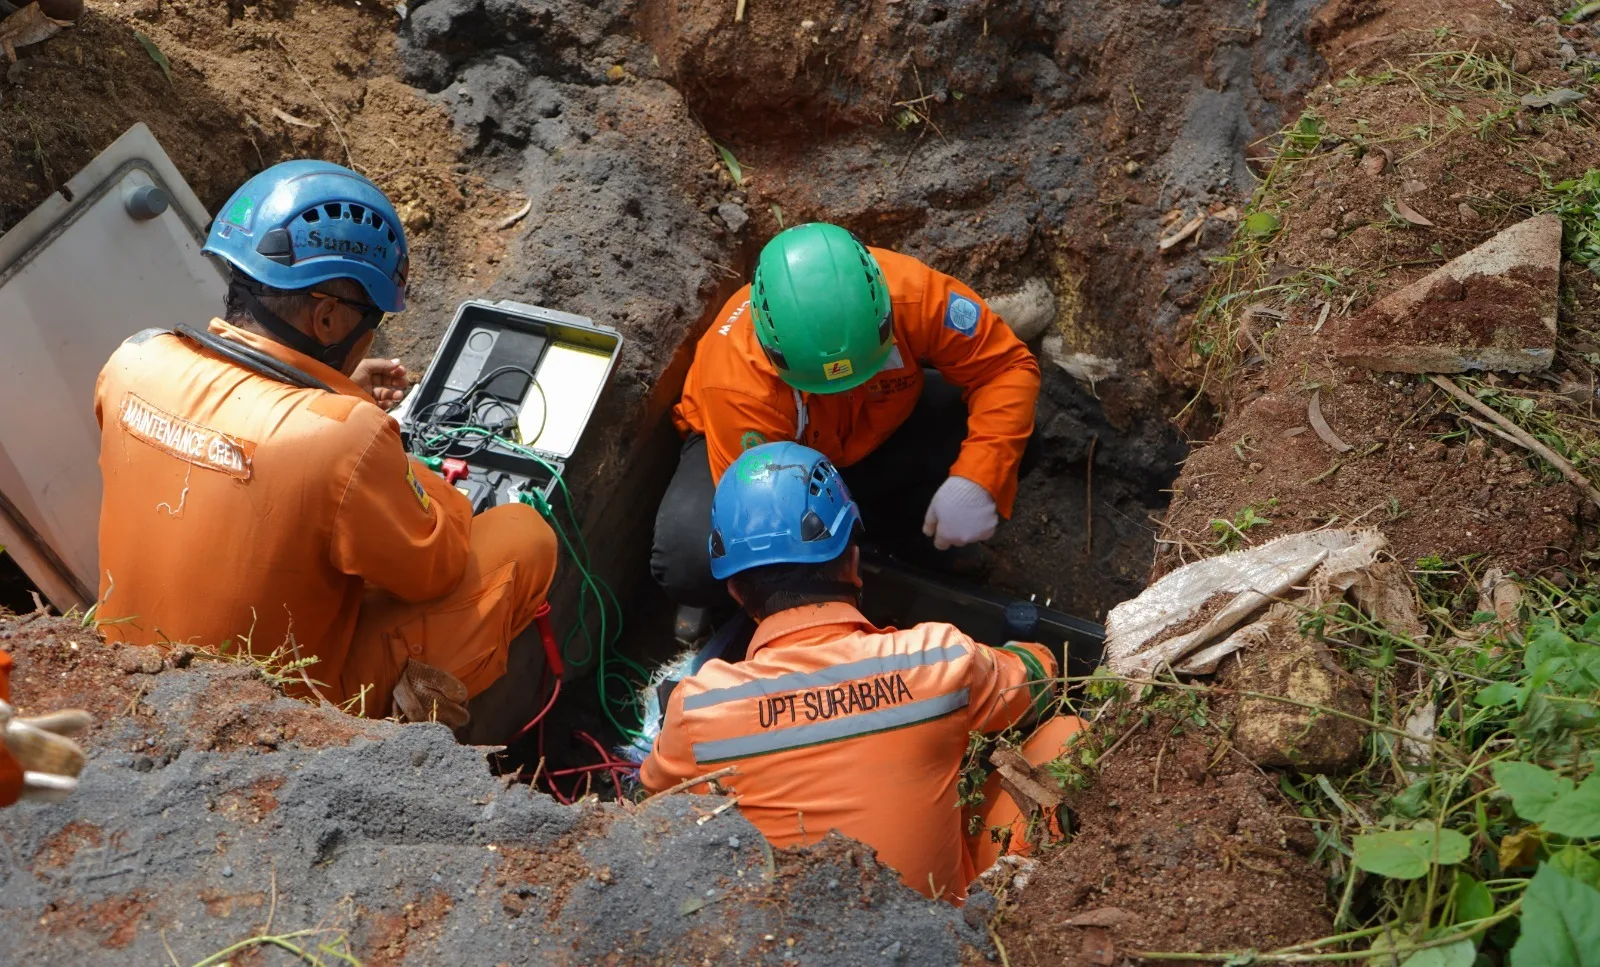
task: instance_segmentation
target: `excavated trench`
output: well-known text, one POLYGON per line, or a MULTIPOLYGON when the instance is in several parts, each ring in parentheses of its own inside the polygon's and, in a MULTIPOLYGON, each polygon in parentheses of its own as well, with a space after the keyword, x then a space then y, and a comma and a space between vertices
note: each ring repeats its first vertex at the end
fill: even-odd
MULTIPOLYGON (((395 197, 419 241, 414 308, 387 328, 381 348, 420 372, 462 298, 512 299, 586 315, 625 334, 624 353, 568 474, 597 570, 625 605, 622 650, 648 665, 672 652, 668 605, 646 572, 652 522, 678 452, 669 417, 698 335, 745 277, 758 246, 782 226, 819 218, 845 224, 871 244, 902 250, 968 282, 1025 332, 1045 375, 1037 418, 1042 460, 1023 481, 1015 515, 992 543, 987 585, 1095 621, 1146 584, 1170 487, 1193 439, 1211 432, 1203 405, 1174 425, 1190 394, 1172 382, 1182 320, 1196 309, 1208 277, 1206 259, 1226 249, 1225 217, 1167 251, 1156 243, 1199 214, 1241 206, 1250 189, 1249 145, 1277 128, 1321 70, 1304 37, 1314 0, 1229 6, 1172 0, 903 0, 750 0, 739 24, 724 0, 423 0, 403 12, 394 41, 394 11, 307 0, 296 7, 230 6, 225 26, 207 6, 175 0, 133 13, 167 50, 188 115, 163 115, 151 124, 212 210, 247 173, 290 155, 356 156, 395 197), (300 120, 320 110, 282 63, 250 67, 280 32, 345 118, 345 129, 261 126, 273 103, 300 120), (312 43, 325 43, 325 64, 304 56, 312 43)), ((139 775, 99 779, 86 803, 116 802, 131 781, 163 809, 178 807, 192 782, 212 796, 291 777, 275 797, 302 820, 295 842, 337 872, 337 884, 303 888, 293 912, 311 919, 348 886, 372 910, 434 903, 406 879, 405 849, 441 865, 443 912, 404 913, 396 963, 405 959, 405 922, 443 923, 426 949, 483 949, 485 962, 545 962, 524 946, 500 947, 471 924, 501 910, 463 850, 518 839, 558 851, 579 821, 537 805, 495 814, 499 784, 425 728, 383 731, 351 755, 364 777, 353 791, 339 791, 329 749, 309 753, 307 774, 291 740, 208 778, 189 737, 160 731, 153 772, 138 747, 170 712, 206 703, 164 674, 148 706, 117 720, 107 752, 139 775), (473 804, 439 803, 432 762, 473 804), (367 867, 348 843, 377 843, 382 864, 367 867)), ((534 890, 517 903, 553 903, 581 963, 643 941, 593 912, 623 904, 663 942, 694 933, 672 891, 708 871, 683 859, 759 837, 634 816, 608 834, 576 901, 534 890)), ((819 911, 871 903, 837 895, 839 868, 867 878, 870 865, 844 851, 795 898, 743 936, 793 929, 835 939, 815 963, 939 962, 958 945, 987 942, 955 913, 902 902, 887 931, 882 886, 862 887, 881 913, 829 922, 819 911)), ((95 150, 87 132, 161 112, 162 75, 120 79, 123 116, 95 114, 46 145, 53 168, 17 140, 12 161, 38 191, 95 150)), ((475 705, 471 742, 501 742, 533 712, 541 671, 536 647, 516 650, 506 679, 475 705)), ((611 738, 591 687, 566 691, 553 735, 578 727, 611 738)), ((126 16, 106 9, 79 33, 142 58, 126 16)), ((220 861, 198 856, 173 863, 176 897, 220 861)), ((562 575, 552 600, 565 625, 579 606, 578 581, 562 575)), ((0 228, 34 199, 0 187, 0 228)), ((13 891, 28 886, 0 875, 0 905, 36 915, 13 891)), ((788 962, 782 942, 741 951, 747 961, 788 962)), ((34 98, 56 83, 48 67, 28 80, 34 98)), ((142 806, 129 822, 166 822, 142 806)), ((733 921, 767 901, 753 893, 733 921)))
MULTIPOLYGON (((629 604, 623 650, 648 663, 670 655, 669 606, 645 573, 653 511, 674 465, 677 443, 667 420, 696 338, 746 274, 758 246, 782 226, 819 218, 844 224, 870 243, 905 251, 969 282, 1025 331, 1045 370, 1037 421, 1043 458, 1023 482, 1015 516, 990 546, 988 585, 1095 621, 1146 583, 1156 528, 1188 445, 1171 418, 1189 399, 1166 381, 1168 351, 1207 278, 1203 260, 1227 244, 1218 230, 1159 255, 1156 244, 1173 220, 1241 204, 1251 182, 1245 146, 1274 129, 1317 70, 1303 37, 1311 1, 1225 11, 1167 2, 855 4, 828 0, 752 5, 739 25, 720 2, 519 4, 459 0, 428 0, 413 9, 398 36, 402 75, 449 111, 474 170, 512 199, 529 199, 526 228, 506 249, 492 293, 585 314, 621 328, 628 340, 616 379, 571 470, 599 571, 629 604)), ((473 737, 488 742, 515 726, 538 673, 537 656, 525 652, 479 714, 473 737)), ((412 318, 397 345, 414 353, 431 345, 445 317, 412 318)), ((558 613, 577 608, 577 583, 569 574, 556 589, 558 613)), ((600 715, 578 706, 575 719, 603 729, 600 715)), ((1203 413, 1186 430, 1207 431, 1203 413)))

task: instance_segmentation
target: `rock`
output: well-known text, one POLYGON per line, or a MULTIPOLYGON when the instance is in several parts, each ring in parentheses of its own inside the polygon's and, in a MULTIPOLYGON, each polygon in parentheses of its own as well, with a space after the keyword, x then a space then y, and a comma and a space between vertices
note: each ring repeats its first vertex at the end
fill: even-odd
POLYGON ((718 216, 727 227, 730 232, 737 233, 743 229, 749 221, 749 217, 745 210, 738 205, 730 203, 722 203, 717 206, 716 211, 718 216))
POLYGON ((1030 341, 1040 335, 1057 319, 1057 303, 1054 295, 1045 281, 1039 278, 1029 279, 1018 291, 995 296, 987 300, 991 309, 1002 318, 1018 337, 1025 342, 1030 341))
POLYGON ((1368 175, 1374 177, 1380 176, 1387 167, 1387 159, 1381 152, 1373 151, 1366 154, 1361 161, 1361 168, 1368 175))
POLYGON ((406 230, 410 232, 416 232, 426 228, 432 224, 433 216, 430 210, 426 206, 414 201, 409 201, 401 204, 397 212, 406 230))
POLYGON ((1562 225, 1557 215, 1543 215, 1519 222, 1413 284, 1391 293, 1333 332, 1337 356, 1345 363, 1385 372, 1452 373, 1482 370, 1525 372, 1547 369, 1554 360, 1562 225))
POLYGON ((163 654, 159 648, 151 647, 125 646, 119 656, 119 667, 127 674, 143 673, 152 675, 160 673, 165 667, 163 654))
POLYGON ((1089 353, 1067 353, 1064 348, 1064 341, 1058 332, 1046 335, 1041 346, 1041 358, 1058 366, 1078 380, 1092 384, 1119 374, 1121 365, 1116 359, 1097 356, 1089 353))
POLYGON ((1332 228, 1324 228, 1319 232, 1320 237, 1325 240, 1332 240, 1337 239, 1338 235, 1337 231, 1332 228))
POLYGON ((1458 204, 1458 212, 1462 220, 1467 223, 1473 223, 1477 221, 1479 217, 1475 209, 1465 202, 1458 204))
MULTIPOLYGON (((1360 722, 1273 700, 1243 698, 1236 713, 1233 740, 1236 749, 1262 767, 1292 768, 1305 773, 1338 773, 1359 763, 1368 728, 1360 722)), ((1367 701, 1348 674, 1339 669, 1331 655, 1320 645, 1301 636, 1290 621, 1272 623, 1269 646, 1246 651, 1240 669, 1228 676, 1227 686, 1290 699, 1359 716, 1366 716, 1367 701)))
POLYGON ((1567 163, 1570 159, 1568 153, 1558 146, 1544 142, 1540 142, 1533 145, 1528 149, 1530 153, 1549 164, 1558 165, 1567 163))

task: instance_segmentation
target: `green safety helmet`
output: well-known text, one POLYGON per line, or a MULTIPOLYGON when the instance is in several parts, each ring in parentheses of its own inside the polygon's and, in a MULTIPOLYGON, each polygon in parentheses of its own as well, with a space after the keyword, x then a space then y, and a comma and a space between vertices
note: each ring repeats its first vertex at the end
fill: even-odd
POLYGON ((893 320, 891 300, 881 268, 865 247, 848 230, 828 223, 809 223, 781 231, 762 249, 751 285, 751 305, 756 334, 767 356, 787 383, 804 393, 835 393, 851 390, 867 382, 882 369, 893 348, 893 320))

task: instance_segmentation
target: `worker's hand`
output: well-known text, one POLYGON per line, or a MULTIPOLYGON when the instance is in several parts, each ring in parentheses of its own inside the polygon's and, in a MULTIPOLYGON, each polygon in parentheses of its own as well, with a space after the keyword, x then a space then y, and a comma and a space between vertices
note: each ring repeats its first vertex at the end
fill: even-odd
POLYGON ((58 802, 76 789, 78 776, 84 765, 85 757, 81 747, 71 738, 87 729, 91 721, 89 714, 81 710, 66 710, 31 719, 19 718, 9 703, 0 700, 0 735, 4 748, 3 754, 23 772, 19 801, 58 802))
POLYGON ((393 409, 403 398, 408 385, 406 369, 398 359, 367 358, 358 363, 350 378, 361 388, 370 394, 381 408, 386 410, 393 409))
POLYGON ((984 541, 993 536, 999 521, 996 504, 992 497, 982 486, 971 480, 960 476, 950 476, 939 488, 929 505, 925 518, 923 533, 934 539, 935 548, 941 550, 984 541))

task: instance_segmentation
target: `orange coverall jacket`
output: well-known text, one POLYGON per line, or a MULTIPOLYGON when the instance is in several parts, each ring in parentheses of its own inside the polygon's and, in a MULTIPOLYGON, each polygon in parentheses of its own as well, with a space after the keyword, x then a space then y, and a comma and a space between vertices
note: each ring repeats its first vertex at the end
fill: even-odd
MULTIPOLYGON (((8 806, 16 802, 21 792, 23 784, 23 774, 20 766, 10 754, 0 740, 0 807, 8 806)), ((0 649, 0 701, 10 702, 10 691, 9 682, 12 665, 12 659, 6 651, 0 649)))
POLYGON ((956 790, 971 731, 994 732, 1027 724, 1051 699, 1057 664, 1045 646, 1013 643, 1001 649, 979 644, 950 624, 926 623, 904 630, 874 628, 852 605, 834 602, 794 608, 769 617, 758 626, 744 662, 712 661, 673 689, 661 732, 641 770, 641 782, 656 791, 731 764, 740 772, 722 782, 740 797, 740 811, 777 847, 814 842, 832 828, 868 844, 912 889, 958 901, 976 874, 956 790))
POLYGON ((100 524, 100 617, 108 640, 137 644, 217 646, 249 636, 252 651, 263 656, 293 640, 302 655, 318 657, 307 673, 340 701, 373 684, 364 711, 383 716, 400 669, 412 657, 455 674, 476 695, 504 672, 508 640, 530 621, 553 576, 556 540, 534 510, 519 505, 496 508, 475 528, 468 498, 404 452, 396 422, 343 373, 268 339, 213 319, 209 330, 302 369, 335 391, 300 388, 258 374, 170 333, 152 329, 127 340, 100 373, 96 393, 104 493, 100 524))
POLYGON ((713 482, 747 448, 766 442, 791 439, 821 451, 839 466, 849 467, 879 447, 910 415, 923 389, 923 366, 931 366, 962 391, 969 410, 968 435, 950 473, 977 482, 994 498, 999 513, 1009 518, 1016 493, 1019 463, 1033 426, 1040 379, 1037 359, 972 289, 908 256, 877 248, 870 249, 885 274, 892 303, 895 348, 882 371, 861 387, 839 394, 804 394, 786 384, 760 347, 750 315, 748 284, 735 293, 699 343, 673 418, 680 432, 705 434, 713 482), (972 305, 978 308, 976 323, 969 318, 972 305))

